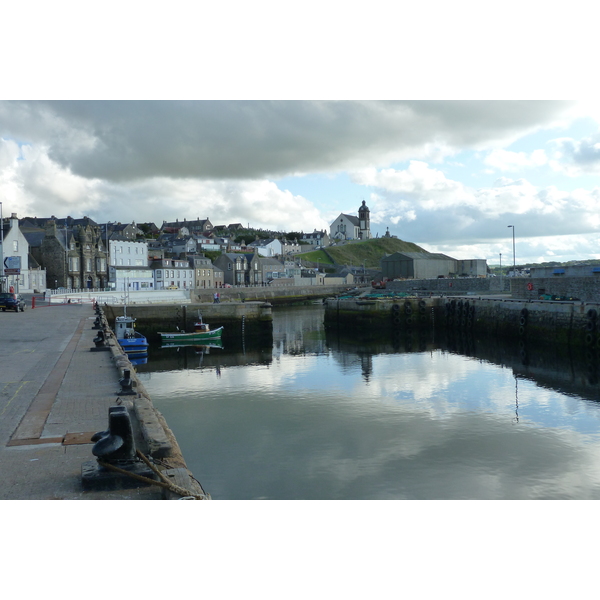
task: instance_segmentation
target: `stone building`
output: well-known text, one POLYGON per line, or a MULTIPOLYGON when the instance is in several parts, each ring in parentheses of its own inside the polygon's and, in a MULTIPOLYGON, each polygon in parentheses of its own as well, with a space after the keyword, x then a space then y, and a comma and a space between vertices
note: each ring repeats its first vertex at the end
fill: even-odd
POLYGON ((54 217, 46 219, 26 219, 23 231, 29 242, 32 255, 41 266, 46 269, 46 280, 48 288, 84 289, 103 289, 108 287, 107 254, 100 226, 90 218, 74 219, 70 217, 59 220, 54 217))
POLYGON ((215 287, 215 269, 211 261, 203 255, 198 255, 189 257, 190 264, 194 269, 194 287, 202 289, 211 288, 215 287))

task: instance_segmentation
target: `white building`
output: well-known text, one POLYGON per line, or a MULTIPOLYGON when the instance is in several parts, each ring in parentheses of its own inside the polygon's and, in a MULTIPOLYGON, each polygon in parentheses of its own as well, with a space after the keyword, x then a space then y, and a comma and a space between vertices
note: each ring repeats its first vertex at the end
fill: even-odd
POLYGON ((330 239, 345 240, 366 240, 371 239, 370 224, 370 211, 363 199, 361 206, 358 211, 358 217, 342 213, 335 220, 330 227, 330 239))
POLYGON ((46 270, 39 267, 29 252, 29 244, 19 227, 19 223, 16 213, 12 213, 6 225, 3 221, 1 225, 3 232, 3 243, 0 247, 0 265, 4 268, 3 272, 7 280, 0 282, 1 290, 8 291, 12 285, 16 293, 26 293, 43 292, 46 288, 46 270))
POLYGON ((282 244, 280 240, 276 238, 271 238, 269 239, 262 239, 256 240, 247 245, 248 250, 255 251, 262 257, 273 257, 282 254, 282 244))
POLYGON ((111 288, 120 291, 150 290, 155 289, 153 272, 148 265, 148 247, 146 241, 132 241, 123 239, 111 240, 109 242, 109 283, 111 288))

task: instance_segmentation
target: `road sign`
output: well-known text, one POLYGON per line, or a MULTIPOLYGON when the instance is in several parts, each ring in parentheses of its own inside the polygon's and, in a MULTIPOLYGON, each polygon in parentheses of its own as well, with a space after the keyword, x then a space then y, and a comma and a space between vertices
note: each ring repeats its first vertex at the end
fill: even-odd
POLYGON ((21 257, 19 256, 9 256, 4 259, 4 265, 7 271, 8 270, 15 269, 20 270, 21 266, 21 257))
POLYGON ((4 274, 7 275, 20 275, 20 269, 8 269, 8 268, 4 270, 4 274))

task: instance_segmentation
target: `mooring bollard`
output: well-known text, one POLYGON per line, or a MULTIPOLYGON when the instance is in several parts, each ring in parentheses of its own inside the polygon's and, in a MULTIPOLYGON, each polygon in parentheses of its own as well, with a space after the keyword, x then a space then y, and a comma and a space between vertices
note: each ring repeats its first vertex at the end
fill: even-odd
POLYGON ((106 338, 105 334, 103 330, 99 330, 96 337, 93 340, 95 347, 91 348, 90 347, 90 351, 96 351, 111 350, 106 344, 106 338))
POLYGON ((133 381, 131 378, 131 373, 129 369, 124 369, 124 374, 123 378, 119 379, 119 382, 121 386, 121 391, 116 393, 119 395, 134 395, 135 393, 133 390, 133 381))
POLYGON ((105 461, 110 462, 116 460, 136 460, 136 452, 130 415, 125 406, 109 407, 109 426, 107 430, 95 433, 92 437, 90 441, 95 442, 92 448, 92 454, 105 461))
POLYGON ((137 456, 131 417, 126 406, 115 406, 109 408, 109 422, 107 430, 95 433, 90 439, 94 444, 91 451, 97 460, 83 462, 81 469, 82 482, 84 489, 127 489, 151 485, 156 477, 152 469, 139 460, 137 456))

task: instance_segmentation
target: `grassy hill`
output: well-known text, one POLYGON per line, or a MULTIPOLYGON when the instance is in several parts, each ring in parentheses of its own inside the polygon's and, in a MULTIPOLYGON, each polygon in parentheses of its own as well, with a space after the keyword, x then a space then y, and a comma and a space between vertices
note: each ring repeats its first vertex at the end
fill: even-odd
POLYGON ((299 255, 301 258, 324 265, 330 264, 345 265, 345 264, 358 266, 364 263, 367 268, 379 268, 381 258, 386 254, 392 254, 396 252, 419 252, 428 253, 423 248, 413 243, 394 238, 377 238, 360 242, 349 242, 339 246, 328 247, 324 250, 313 251, 299 255))

